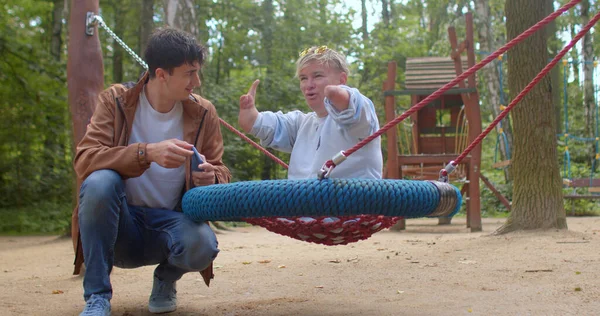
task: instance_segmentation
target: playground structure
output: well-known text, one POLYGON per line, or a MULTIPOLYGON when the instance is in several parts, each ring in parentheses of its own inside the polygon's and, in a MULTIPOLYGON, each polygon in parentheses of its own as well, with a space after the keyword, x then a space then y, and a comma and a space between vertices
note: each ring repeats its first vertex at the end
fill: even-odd
MULTIPOLYGON (((396 179, 409 178, 423 180, 436 180, 439 176, 439 170, 455 158, 470 143, 481 133, 481 122, 478 93, 475 74, 471 74, 466 83, 462 81, 448 90, 438 99, 428 104, 410 116, 412 125, 412 144, 405 154, 400 153, 398 129, 390 129, 387 133, 387 155, 386 178, 396 179)), ((466 39, 458 44, 455 28, 451 26, 448 30, 452 52, 450 57, 432 57, 410 58, 406 61, 405 89, 398 91, 394 90, 396 80, 397 66, 395 62, 389 62, 387 79, 384 84, 385 108, 386 121, 391 121, 396 115, 396 95, 410 95, 412 107, 417 104, 453 79, 462 74, 464 69, 472 68, 475 64, 472 14, 466 13, 466 39), (466 61, 462 60, 461 56, 465 51, 467 56, 466 61)), ((457 180, 463 183, 461 192, 466 194, 467 226, 472 231, 481 231, 480 195, 479 188, 481 145, 477 145, 462 162, 453 175, 452 180, 457 180)), ((395 228, 405 229, 405 223, 402 218, 395 228)), ((440 224, 448 223, 447 219, 440 218, 440 224)))

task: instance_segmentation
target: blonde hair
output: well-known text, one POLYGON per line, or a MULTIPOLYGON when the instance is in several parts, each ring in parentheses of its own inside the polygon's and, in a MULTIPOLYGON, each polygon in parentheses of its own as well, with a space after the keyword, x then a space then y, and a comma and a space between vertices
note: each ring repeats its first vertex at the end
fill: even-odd
POLYGON ((305 67, 309 63, 315 61, 321 64, 323 64, 336 69, 349 75, 350 72, 345 56, 336 51, 325 46, 313 46, 302 51, 296 63, 296 72, 295 76, 298 77, 301 69, 305 67))

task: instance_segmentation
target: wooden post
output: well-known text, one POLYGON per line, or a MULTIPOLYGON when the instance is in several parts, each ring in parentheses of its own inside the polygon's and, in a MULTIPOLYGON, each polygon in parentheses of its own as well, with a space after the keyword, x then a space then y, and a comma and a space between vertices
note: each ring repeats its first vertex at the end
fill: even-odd
MULTIPOLYGON (((95 108, 97 97, 104 87, 103 74, 103 63, 97 26, 93 28, 93 36, 86 35, 86 28, 87 12, 99 13, 99 0, 72 0, 71 5, 69 23, 69 36, 67 70, 68 97, 73 129, 73 151, 84 135, 89 121, 95 108)), ((73 240, 73 245, 76 251, 78 232, 72 227, 71 235, 73 240)), ((77 200, 79 183, 77 183, 74 200, 77 200)), ((73 216, 77 215, 73 211, 73 216)))
POLYGON ((99 0, 72 0, 71 5, 69 24, 69 33, 68 54, 67 71, 68 99, 72 119, 73 129, 73 140, 75 145, 81 140, 85 133, 87 125, 95 108, 97 97, 104 87, 103 74, 103 63, 97 26, 93 28, 94 33, 92 36, 86 35, 86 17, 88 11, 98 15, 99 7, 99 0))
MULTIPOLYGON (((481 143, 470 152, 471 160, 467 167, 467 179, 469 183, 467 191, 468 196, 467 205, 467 226, 473 232, 482 230, 480 208, 479 175, 480 171, 481 149, 481 143)), ((482 132, 479 104, 479 96, 477 91, 470 93, 462 93, 461 97, 465 106, 465 110, 469 123, 469 133, 468 138, 470 144, 482 132)), ((475 63, 473 32, 473 19, 471 13, 466 13, 466 40, 463 42, 467 52, 468 67, 472 67, 475 63)), ((449 27, 448 32, 452 51, 451 55, 454 60, 456 74, 459 75, 463 73, 461 57, 459 51, 459 46, 454 27, 449 27)), ((476 88, 475 74, 468 76, 468 88, 476 88)), ((458 84, 461 89, 467 86, 463 80, 458 84)))
MULTIPOLYGON (((386 132, 387 140, 387 174, 386 178, 395 179, 400 179, 402 175, 401 167, 398 162, 398 153, 397 128, 391 128, 386 132)), ((394 61, 388 63, 387 79, 384 83, 383 91, 393 91, 395 87, 395 83, 397 68, 397 63, 394 61)), ((396 104, 394 95, 387 95, 385 98, 385 115, 386 123, 396 118, 395 110, 396 104)), ((401 230, 405 229, 405 219, 401 218, 396 225, 391 228, 393 230, 401 230)))
MULTIPOLYGON (((387 140, 387 149, 388 153, 387 158, 387 177, 393 179, 399 179, 398 153, 397 128, 391 128, 386 132, 387 140)), ((397 65, 395 61, 393 61, 388 63, 388 69, 387 78, 384 84, 384 91, 393 91, 395 87, 395 81, 396 77, 397 65)), ((395 95, 387 95, 385 98, 385 113, 386 123, 396 118, 395 108, 395 95)))

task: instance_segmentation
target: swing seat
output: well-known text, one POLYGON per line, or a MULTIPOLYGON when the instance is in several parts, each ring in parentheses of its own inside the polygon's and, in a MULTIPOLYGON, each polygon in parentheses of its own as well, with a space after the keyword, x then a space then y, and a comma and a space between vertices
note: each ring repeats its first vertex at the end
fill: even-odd
POLYGON ((310 179, 306 180, 273 180, 240 182, 199 187, 190 190, 184 195, 182 203, 183 211, 189 218, 197 222, 207 221, 242 220, 262 226, 274 232, 301 240, 326 244, 343 244, 368 238, 375 232, 393 225, 399 217, 411 218, 418 217, 451 217, 459 210, 462 198, 459 190, 451 184, 433 181, 354 179, 310 179))

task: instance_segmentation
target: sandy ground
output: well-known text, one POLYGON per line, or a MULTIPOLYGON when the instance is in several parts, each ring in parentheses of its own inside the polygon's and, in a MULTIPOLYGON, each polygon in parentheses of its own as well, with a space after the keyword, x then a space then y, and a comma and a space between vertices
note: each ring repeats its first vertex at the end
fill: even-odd
MULTIPOLYGON (((383 231, 364 241, 344 246, 329 247, 302 242, 275 234, 258 227, 236 228, 218 235, 222 251, 215 262, 216 276, 208 289, 197 272, 186 274, 178 284, 179 309, 170 315, 583 315, 600 315, 600 218, 568 218, 569 231, 515 233, 503 236, 488 236, 504 219, 485 219, 483 233, 470 233, 464 226, 464 219, 455 219, 451 226, 437 226, 433 219, 409 220, 407 232, 383 231)), ((0 315, 78 315, 84 304, 82 297, 82 277, 71 276, 73 260, 71 242, 65 238, 47 236, 43 237, 0 237, 0 315)), ((114 291, 112 315, 147 315, 147 300, 151 287, 153 266, 131 270, 115 269, 112 275, 114 291)))

